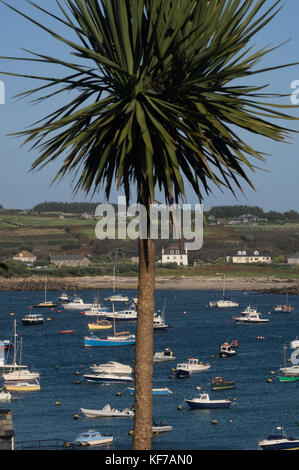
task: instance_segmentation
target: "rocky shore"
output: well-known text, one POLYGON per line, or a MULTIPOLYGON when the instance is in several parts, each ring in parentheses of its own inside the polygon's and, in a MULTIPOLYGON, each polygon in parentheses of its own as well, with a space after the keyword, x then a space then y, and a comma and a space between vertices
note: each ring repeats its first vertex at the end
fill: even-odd
MULTIPOLYGON (((232 277, 226 277, 226 290, 257 291, 267 293, 286 293, 299 295, 299 279, 284 279, 272 277, 264 278, 232 277)), ((156 290, 163 289, 202 290, 221 290, 223 286, 223 280, 219 276, 215 277, 202 276, 192 277, 187 277, 183 276, 177 277, 156 277, 156 290)), ((86 276, 78 277, 48 278, 47 287, 48 290, 69 291, 88 289, 111 289, 113 284, 113 278, 110 276, 86 276)), ((33 277, 15 278, 0 278, 0 290, 5 291, 23 291, 44 290, 44 279, 40 277, 31 276, 33 277)), ((116 277, 116 289, 137 289, 138 282, 137 277, 116 277)))

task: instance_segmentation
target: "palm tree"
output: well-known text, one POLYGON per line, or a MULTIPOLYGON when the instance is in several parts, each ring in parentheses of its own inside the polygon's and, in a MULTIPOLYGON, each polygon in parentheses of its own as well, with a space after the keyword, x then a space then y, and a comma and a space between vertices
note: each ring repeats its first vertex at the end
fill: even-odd
MULTIPOLYGON (((67 103, 46 116, 27 130, 18 133, 38 156, 32 165, 33 170, 58 160, 62 163, 55 179, 59 179, 74 171, 74 190, 82 190, 87 194, 104 188, 108 200, 114 182, 124 190, 128 203, 130 199, 130 187, 137 190, 137 202, 146 206, 148 220, 157 188, 164 193, 166 204, 177 203, 185 199, 185 182, 189 182, 201 202, 214 185, 233 191, 242 188, 244 182, 252 186, 246 170, 255 170, 255 161, 264 159, 262 153, 254 149, 240 137, 238 130, 242 129, 281 142, 287 140, 290 130, 276 123, 275 119, 292 119, 280 106, 268 101, 270 95, 263 93, 264 85, 252 85, 252 77, 287 65, 258 69, 257 64, 273 49, 268 48, 252 51, 250 41, 279 11, 280 1, 258 0, 67 0, 56 0, 59 12, 55 14, 31 2, 34 7, 66 28, 72 35, 70 39, 57 33, 24 13, 8 5, 12 9, 65 45, 72 51, 73 60, 54 58, 42 53, 28 51, 31 55, 19 59, 59 66, 69 71, 63 77, 17 74, 10 74, 39 80, 39 86, 18 95, 25 97, 36 95, 35 102, 54 99, 66 91, 76 91, 76 96, 67 103)), ((137 338, 135 353, 136 392, 133 449, 151 449, 154 289, 154 246, 148 232, 147 237, 139 240, 139 276, 137 338)))

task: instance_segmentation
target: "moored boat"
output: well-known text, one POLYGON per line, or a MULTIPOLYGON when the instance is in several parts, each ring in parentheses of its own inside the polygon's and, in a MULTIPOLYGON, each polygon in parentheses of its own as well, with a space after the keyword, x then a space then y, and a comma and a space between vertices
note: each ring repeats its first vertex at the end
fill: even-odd
MULTIPOLYGON (((171 390, 166 387, 162 388, 153 388, 152 390, 152 394, 155 395, 168 395, 174 393, 171 390)), ((130 394, 134 394, 135 392, 135 388, 129 387, 128 386, 128 390, 130 394)))
POLYGON ((102 409, 96 410, 90 409, 80 408, 81 413, 85 416, 89 418, 110 417, 133 417, 135 413, 134 412, 132 408, 126 408, 121 411, 121 410, 115 408, 111 408, 110 404, 106 404, 102 409))
POLYGON ((168 432, 172 431, 173 427, 170 425, 168 425, 163 421, 158 424, 158 423, 153 422, 152 427, 152 431, 153 433, 168 432))
POLYGON ((84 337, 84 347, 90 347, 113 346, 121 346, 132 345, 136 343, 136 339, 135 335, 134 335, 129 332, 119 332, 111 336, 107 336, 107 338, 98 338, 97 336, 93 335, 88 336, 84 337))
POLYGON ((103 319, 105 320, 101 320, 94 323, 88 323, 88 329, 91 330, 103 330, 110 329, 112 328, 112 324, 109 320, 103 319))
POLYGON ((165 348, 164 351, 155 353, 153 358, 153 362, 162 362, 171 361, 176 359, 174 355, 173 357, 173 353, 169 348, 165 348))
POLYGON ((87 431, 89 432, 84 432, 79 435, 74 442, 76 445, 83 446, 95 446, 107 444, 111 444, 113 441, 113 436, 111 435, 102 434, 98 431, 92 430, 87 431))
POLYGON ((177 367, 177 369, 180 365, 180 367, 184 366, 188 368, 192 372, 199 372, 204 371, 210 369, 211 365, 209 363, 205 363, 200 361, 196 358, 189 358, 186 362, 178 364, 177 367))
POLYGON ((174 374, 176 378, 186 378, 191 377, 192 373, 191 369, 189 368, 187 364, 177 364, 174 374))
POLYGON ((45 321, 43 316, 40 314, 32 314, 32 313, 24 316, 21 321, 24 326, 33 325, 42 325, 44 322, 45 321))
POLYGON ((115 375, 120 375, 131 374, 133 373, 133 369, 131 366, 114 361, 109 361, 108 363, 104 363, 99 365, 94 365, 90 367, 91 370, 96 373, 107 372, 111 373, 115 375))
POLYGON ((211 381, 212 390, 216 390, 231 389, 236 387, 236 381, 225 381, 223 377, 214 377, 211 381))
POLYGON ((274 433, 270 435, 265 439, 258 443, 259 448, 263 450, 299 450, 299 439, 292 437, 287 437, 286 433, 283 428, 284 427, 279 426, 272 432, 274 433))
POLYGON ((24 392, 39 391, 40 389, 40 385, 38 381, 37 380, 33 382, 21 382, 23 381, 9 382, 5 383, 5 387, 7 391, 18 392, 24 392))
POLYGON ((107 313, 105 315, 108 320, 123 321, 133 321, 137 320, 137 311, 134 309, 129 309, 127 310, 119 311, 115 312, 107 313))
POLYGON ((0 402, 5 401, 10 401, 11 399, 11 393, 6 390, 5 387, 4 388, 0 388, 0 402))
POLYGON ((89 384, 90 383, 121 383, 132 382, 134 381, 132 376, 128 374, 121 375, 119 374, 115 374, 107 372, 99 372, 101 373, 88 374, 84 374, 83 376, 89 384))
POLYGON ((236 323, 243 324, 264 324, 269 322, 269 319, 265 318, 261 318, 261 314, 258 312, 252 312, 247 314, 240 316, 242 317, 235 317, 235 319, 236 323))
POLYGON ((219 356, 222 357, 231 357, 236 355, 237 354, 236 351, 232 348, 232 344, 230 344, 227 342, 224 343, 220 345, 219 356))
POLYGON ((70 302, 66 303, 63 304, 63 308, 66 310, 88 310, 92 308, 93 304, 91 303, 84 303, 84 302, 81 298, 77 297, 74 297, 70 302))
POLYGON ((185 399, 185 402, 193 409, 205 409, 224 408, 228 408, 230 407, 232 403, 230 399, 218 400, 211 400, 208 394, 206 393, 202 393, 197 397, 190 399, 185 399))

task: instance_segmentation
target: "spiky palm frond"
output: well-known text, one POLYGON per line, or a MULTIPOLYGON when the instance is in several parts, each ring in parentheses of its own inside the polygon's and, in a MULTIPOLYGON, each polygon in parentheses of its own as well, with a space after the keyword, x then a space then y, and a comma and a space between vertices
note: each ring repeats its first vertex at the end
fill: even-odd
MULTIPOLYGON (((245 142, 235 130, 241 128, 277 141, 286 141, 290 130, 272 122, 274 118, 291 119, 279 106, 268 102, 269 95, 262 93, 264 86, 251 85, 253 76, 279 67, 257 69, 257 65, 271 49, 252 51, 250 41, 279 11, 280 0, 265 9, 266 0, 211 0, 207 1, 185 0, 65 0, 66 8, 57 0, 61 15, 56 15, 32 2, 34 7, 76 33, 78 41, 68 39, 10 6, 14 10, 70 48, 74 61, 64 60, 31 51, 32 57, 21 59, 62 66, 71 71, 64 77, 28 76, 46 83, 19 96, 29 96, 38 94, 37 101, 53 98, 69 89, 77 91, 76 97, 25 131, 18 133, 40 154, 33 164, 33 169, 62 158, 62 163, 56 178, 62 177, 71 171, 75 171, 75 188, 89 192, 104 188, 108 198, 114 181, 124 188, 128 200, 131 186, 136 184, 139 202, 154 201, 156 187, 163 191, 167 202, 177 201, 185 193, 184 182, 189 181, 200 199, 211 190, 211 183, 234 191, 234 187, 242 189, 242 180, 251 184, 245 169, 254 169, 255 161, 263 159, 263 155, 245 142), (239 83, 245 79, 249 80, 247 86, 239 83)), ((29 75, 17 74, 22 78, 29 75)))

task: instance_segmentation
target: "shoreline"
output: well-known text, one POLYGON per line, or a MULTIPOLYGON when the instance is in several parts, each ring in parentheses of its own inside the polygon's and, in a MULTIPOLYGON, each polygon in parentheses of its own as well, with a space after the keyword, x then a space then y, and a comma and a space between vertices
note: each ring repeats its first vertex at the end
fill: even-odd
MULTIPOLYGON (((287 293, 297 295, 299 294, 299 279, 286 279, 271 277, 254 278, 246 277, 233 277, 225 279, 225 287, 227 291, 232 291, 236 290, 245 291, 256 291, 266 293, 287 293)), ((223 279, 218 277, 199 276, 189 277, 182 276, 178 277, 172 276, 156 276, 156 290, 223 290, 223 279)), ((113 283, 113 276, 83 276, 79 277, 48 278, 47 285, 47 290, 69 291, 91 289, 95 290, 106 289, 112 289, 113 283)), ((0 291, 31 291, 44 290, 44 279, 36 276, 25 278, 0 278, 0 291)), ((129 290, 138 288, 138 281, 137 277, 116 277, 115 282, 115 286, 116 290, 123 289, 129 290)))

